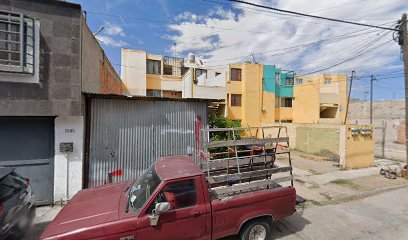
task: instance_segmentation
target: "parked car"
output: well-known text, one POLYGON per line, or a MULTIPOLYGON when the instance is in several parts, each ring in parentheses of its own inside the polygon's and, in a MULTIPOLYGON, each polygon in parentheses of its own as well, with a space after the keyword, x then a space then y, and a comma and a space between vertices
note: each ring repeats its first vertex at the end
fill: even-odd
POLYGON ((105 185, 99 187, 82 190, 74 196, 42 233, 41 239, 51 240, 62 239, 66 240, 75 239, 132 239, 149 240, 217 239, 232 235, 239 235, 242 240, 255 239, 270 239, 272 221, 276 221, 295 213, 296 192, 293 186, 264 189, 234 195, 229 197, 219 198, 210 195, 211 190, 202 169, 190 158, 186 156, 173 156, 159 159, 141 177, 136 180, 105 185))
POLYGON ((28 179, 26 179, 16 173, 13 168, 4 168, 0 167, 0 239, 21 239, 27 231, 35 215, 35 198, 28 179))

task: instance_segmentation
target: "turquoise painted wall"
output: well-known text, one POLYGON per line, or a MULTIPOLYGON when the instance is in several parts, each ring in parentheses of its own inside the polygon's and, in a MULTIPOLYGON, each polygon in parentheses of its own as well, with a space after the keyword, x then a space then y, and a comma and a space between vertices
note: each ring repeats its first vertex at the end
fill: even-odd
POLYGON ((289 73, 282 73, 281 69, 274 67, 276 66, 268 65, 264 65, 263 87, 263 91, 275 93, 276 96, 287 97, 293 97, 293 85, 291 86, 284 85, 285 83, 286 78, 293 78, 293 74, 289 73), (280 82, 278 83, 275 82, 277 72, 278 73, 280 74, 280 82))
POLYGON ((263 91, 268 92, 275 93, 275 70, 274 66, 266 65, 264 65, 263 76, 263 91))
POLYGON ((278 96, 285 97, 293 97, 293 85, 285 85, 285 80, 288 78, 293 78, 293 74, 285 73, 281 73, 280 86, 280 95, 278 96))

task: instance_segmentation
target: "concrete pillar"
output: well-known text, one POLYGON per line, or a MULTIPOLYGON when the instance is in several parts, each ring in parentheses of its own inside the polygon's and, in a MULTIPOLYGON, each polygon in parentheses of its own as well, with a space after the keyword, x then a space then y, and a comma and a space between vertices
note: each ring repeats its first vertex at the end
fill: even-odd
POLYGON ((84 136, 84 116, 65 116, 55 118, 55 150, 54 173, 54 202, 59 202, 68 200, 73 197, 76 193, 82 189, 83 156, 84 136), (72 143, 73 149, 61 149, 61 144, 69 147, 70 143, 72 143))

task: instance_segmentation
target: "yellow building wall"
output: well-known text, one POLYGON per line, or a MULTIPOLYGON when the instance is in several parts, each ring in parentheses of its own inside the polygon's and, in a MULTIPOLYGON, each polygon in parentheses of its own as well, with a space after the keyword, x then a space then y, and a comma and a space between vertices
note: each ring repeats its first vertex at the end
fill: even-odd
POLYGON ((311 78, 312 79, 303 78, 303 84, 297 85, 294 86, 293 114, 293 123, 318 123, 320 116, 320 106, 319 102, 320 90, 319 79, 315 79, 311 78))
POLYGON ((293 108, 284 108, 280 107, 282 108, 276 108, 280 110, 279 112, 280 112, 279 116, 280 118, 276 120, 292 120, 293 118, 293 108))
POLYGON ((236 68, 241 69, 241 81, 230 81, 230 71, 229 73, 227 86, 228 100, 228 118, 233 119, 242 119, 242 127, 257 127, 261 126, 261 120, 274 119, 274 111, 271 107, 261 104, 268 102, 274 103, 274 94, 267 93, 262 96, 262 88, 263 68, 263 64, 256 64, 246 63, 244 64, 230 64, 230 68, 236 68), (231 94, 241 94, 241 107, 231 106, 231 94), (261 110, 266 106, 265 111, 261 110))
POLYGON ((228 81, 227 88, 227 92, 229 93, 238 94, 242 94, 242 82, 240 81, 230 81, 229 83, 228 81))
POLYGON ((347 169, 351 169, 364 168, 374 166, 374 152, 373 129, 373 125, 363 125, 347 124, 345 127, 345 161, 342 165, 347 169))
MULTIPOLYGON (((338 118, 332 123, 343 124, 346 111, 347 99, 347 74, 322 74, 315 76, 300 76, 299 78, 303 79, 303 84, 297 85, 294 86, 294 92, 293 121, 295 123, 320 123, 320 117, 321 89, 325 86, 324 82, 326 78, 331 78, 331 85, 335 85, 338 96, 332 96, 331 100, 337 99, 333 103, 338 105, 338 118)), ((322 122, 326 120, 322 118, 322 122)))
MULTIPOLYGON (((231 81, 230 76, 230 70, 228 71, 227 84, 227 115, 229 119, 238 120, 242 120, 243 114, 243 112, 242 103, 240 107, 238 106, 231 106, 231 94, 242 94, 242 88, 243 82, 241 81, 231 81)), ((242 70, 242 68, 241 64, 230 64, 230 68, 237 68, 242 70)), ((241 101, 243 101, 243 96, 241 96, 241 101)))
POLYGON ((242 126, 245 127, 259 127, 261 124, 261 108, 262 88, 263 68, 263 64, 256 64, 244 63, 242 70, 242 81, 243 85, 242 104, 243 111, 242 126))
POLYGON ((262 100, 261 113, 261 124, 264 125, 270 125, 275 123, 275 93, 265 92, 260 93, 263 94, 262 100))
POLYGON ((161 90, 161 80, 160 75, 152 74, 146 74, 146 89, 153 90, 161 90))
POLYGON ((338 83, 339 85, 339 108, 341 105, 341 111, 339 111, 340 120, 339 122, 340 124, 344 124, 345 114, 346 114, 347 102, 347 75, 345 74, 335 74, 337 75, 333 76, 334 81, 338 83))
POLYGON ((228 117, 229 119, 238 120, 242 120, 242 115, 243 117, 242 111, 242 107, 230 106, 229 104, 228 111, 228 117))

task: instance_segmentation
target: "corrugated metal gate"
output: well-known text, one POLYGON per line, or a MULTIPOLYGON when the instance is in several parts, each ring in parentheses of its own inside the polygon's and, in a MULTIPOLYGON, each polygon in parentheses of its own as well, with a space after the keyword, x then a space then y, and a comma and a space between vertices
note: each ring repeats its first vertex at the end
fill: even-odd
POLYGON ((162 156, 187 154, 194 157, 199 149, 196 145, 201 145, 196 131, 207 124, 207 103, 203 102, 170 101, 158 100, 153 101, 145 100, 133 100, 98 98, 93 98, 90 105, 91 109, 89 131, 88 187, 101 185, 109 181, 108 173, 112 174, 112 181, 116 182, 138 177, 156 160, 162 156))
POLYGON ((36 205, 52 204, 53 200, 53 186, 54 180, 53 176, 54 144, 54 118, 38 117, 0 117, 0 166, 9 167, 14 167, 18 173, 22 176, 30 179, 30 183, 36 197, 36 205))

